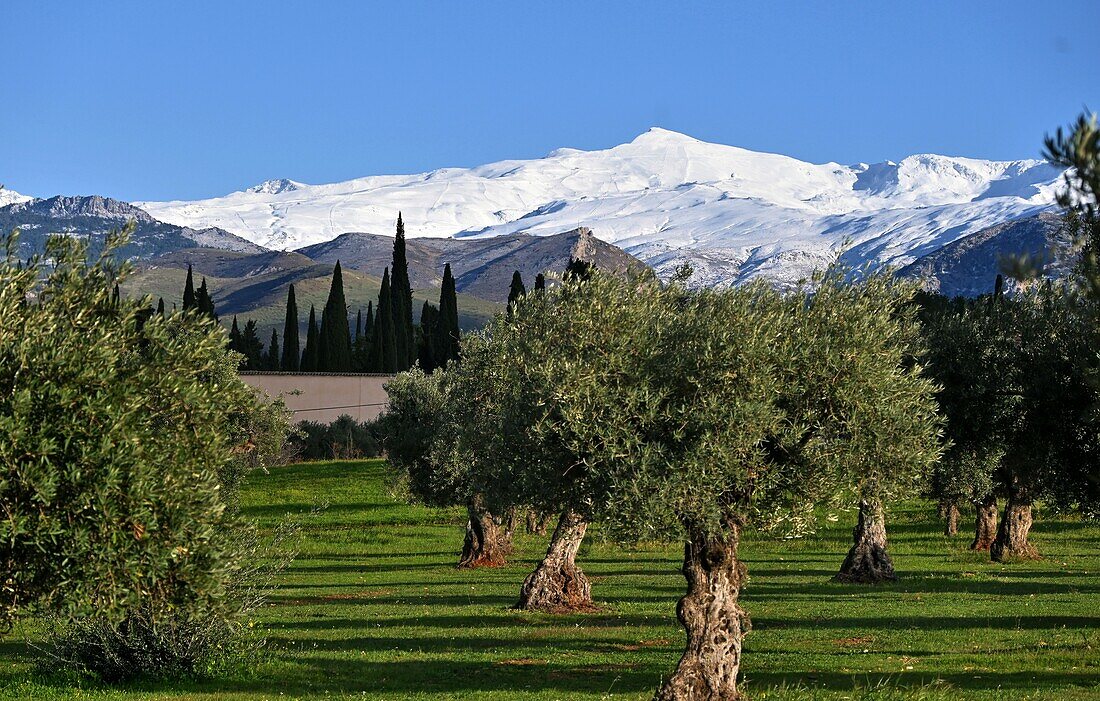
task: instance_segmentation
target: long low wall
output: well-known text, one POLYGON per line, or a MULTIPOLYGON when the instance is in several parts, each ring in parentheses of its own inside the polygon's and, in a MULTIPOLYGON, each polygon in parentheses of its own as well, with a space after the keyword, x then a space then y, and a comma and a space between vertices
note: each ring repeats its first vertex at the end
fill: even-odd
POLYGON ((295 421, 311 421, 321 423, 330 423, 345 414, 361 422, 372 420, 383 412, 388 403, 388 398, 383 386, 394 376, 382 374, 326 373, 240 372, 241 378, 248 384, 261 390, 273 398, 281 395, 289 409, 293 411, 295 421))

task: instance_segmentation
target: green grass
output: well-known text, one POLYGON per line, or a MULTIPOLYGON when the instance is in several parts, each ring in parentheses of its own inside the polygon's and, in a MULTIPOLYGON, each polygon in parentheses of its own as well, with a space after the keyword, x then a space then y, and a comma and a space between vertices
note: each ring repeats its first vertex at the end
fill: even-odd
MULTIPOLYGON (((378 461, 295 465, 252 477, 244 496, 245 512, 270 528, 287 512, 305 513, 322 500, 330 502, 323 514, 305 517, 301 551, 269 607, 256 618, 273 645, 260 664, 221 679, 108 688, 38 675, 20 633, 33 636, 33 625, 14 631, 0 647, 0 694, 7 697, 120 699, 143 698, 251 699, 289 697, 399 699, 646 699, 678 660, 684 637, 675 619, 675 603, 683 588, 677 546, 657 546, 625 550, 598 541, 582 553, 581 565, 593 580, 593 594, 605 608, 597 614, 556 617, 511 611, 521 581, 545 548, 545 538, 519 535, 517 553, 505 568, 469 572, 452 568, 461 539, 461 513, 406 506, 390 494, 384 466, 378 461)), ((742 599, 755 625, 743 648, 743 687, 753 699, 1100 699, 1100 528, 1071 519, 1040 518, 1032 534, 1044 560, 1002 566, 966 549, 967 538, 943 538, 931 504, 916 501, 888 514, 892 553, 902 581, 894 585, 869 588, 829 583, 846 552, 851 514, 812 538, 788 542, 750 537, 741 550, 752 577, 742 599)))

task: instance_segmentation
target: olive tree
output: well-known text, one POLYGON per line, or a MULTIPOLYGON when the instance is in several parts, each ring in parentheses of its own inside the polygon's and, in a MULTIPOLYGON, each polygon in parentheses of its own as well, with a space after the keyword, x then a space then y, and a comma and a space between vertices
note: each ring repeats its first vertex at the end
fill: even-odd
POLYGON ((586 353, 516 354, 510 360, 543 384, 534 392, 550 408, 531 431, 577 458, 567 469, 582 471, 593 495, 592 514, 618 539, 682 538, 685 543, 683 571, 689 589, 677 607, 688 645, 677 669, 658 694, 659 699, 735 699, 742 638, 749 622, 737 599, 747 573, 737 554, 742 532, 749 527, 802 531, 811 527, 814 503, 837 498, 858 484, 858 477, 897 464, 919 472, 937 459, 939 444, 931 383, 921 377, 919 367, 907 362, 917 331, 915 319, 903 306, 908 289, 876 276, 852 287, 830 276, 815 293, 783 294, 756 284, 741 289, 687 291, 675 285, 616 280, 596 273, 584 285, 585 303, 570 307, 569 332, 582 339, 561 339, 586 353))
POLYGON ((476 416, 464 419, 462 437, 468 451, 478 453, 479 465, 475 475, 480 491, 499 509, 522 503, 535 513, 557 514, 557 524, 543 558, 522 584, 517 608, 558 612, 584 610, 593 607, 590 582, 575 561, 588 527, 608 497, 609 483, 585 465, 586 450, 578 450, 576 437, 566 432, 554 394, 554 386, 563 380, 583 386, 592 382, 592 375, 630 371, 631 367, 616 364, 628 356, 605 352, 631 342, 632 336, 650 322, 651 304, 664 303, 661 296, 642 296, 635 304, 617 304, 607 296, 637 287, 652 286, 653 282, 632 278, 616 284, 591 283, 588 278, 574 277, 548 292, 518 299, 508 315, 500 315, 490 324, 480 342, 465 355, 455 377, 461 404, 476 416), (570 363, 568 375, 561 375, 561 363, 570 363), (556 427, 555 431, 540 430, 547 423, 556 427))
MULTIPOLYGON (((427 505, 440 507, 464 506, 468 514, 464 540, 458 563, 460 569, 503 565, 510 550, 510 535, 490 510, 475 478, 486 457, 481 450, 468 448, 460 439, 463 430, 469 430, 470 408, 457 397, 455 377, 461 364, 454 364, 445 369, 437 369, 429 374, 416 367, 399 374, 385 386, 390 402, 379 423, 390 464, 404 476, 412 496, 427 505)), ((478 339, 472 338, 467 344, 472 355, 479 352, 478 339)))
POLYGON ((1012 428, 1021 406, 1020 395, 1008 390, 1006 375, 1013 362, 1017 362, 1014 326, 1015 303, 998 295, 970 300, 959 298, 952 300, 928 294, 922 298, 920 315, 928 353, 926 357, 928 373, 938 382, 937 399, 944 422, 947 450, 934 471, 931 483, 932 493, 944 507, 948 535, 955 535, 959 506, 971 506, 975 514, 975 534, 970 549, 988 550, 996 536, 998 487, 995 479, 1012 437, 1012 428))
POLYGON ((101 254, 89 261, 87 245, 66 236, 48 239, 43 255, 24 263, 15 258, 17 235, 3 241, 7 254, 0 262, 0 499, 0 615, 6 623, 31 610, 49 610, 68 618, 94 615, 115 625, 145 610, 160 624, 199 612, 209 620, 229 620, 243 605, 225 594, 228 587, 248 567, 234 541, 243 526, 225 495, 252 461, 264 459, 274 439, 254 433, 275 416, 258 417, 260 399, 233 372, 226 373, 225 335, 214 323, 183 314, 164 319, 150 313, 147 300, 118 299, 112 289, 129 271, 114 255, 126 242, 126 233, 110 236, 101 254))

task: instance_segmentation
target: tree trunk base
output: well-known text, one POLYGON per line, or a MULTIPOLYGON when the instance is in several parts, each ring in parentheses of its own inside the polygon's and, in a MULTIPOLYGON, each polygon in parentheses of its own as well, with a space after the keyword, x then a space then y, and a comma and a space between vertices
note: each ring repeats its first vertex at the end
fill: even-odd
POLYGON ((955 537, 958 533, 958 525, 960 514, 957 504, 951 503, 946 507, 945 520, 945 535, 949 537, 955 537))
POLYGON ((655 697, 655 701, 729 701, 743 698, 736 686, 742 651, 742 637, 752 628, 749 619, 738 603, 740 589, 746 579, 745 566, 736 558, 741 527, 730 525, 731 533, 724 538, 706 538, 697 533, 690 533, 686 545, 682 571, 688 584, 688 591, 678 604, 677 615, 687 634, 687 645, 675 671, 664 684, 655 697))
POLYGON ((1033 521, 1031 500, 1018 494, 1010 495, 997 531, 997 535, 990 548, 991 560, 998 562, 1003 562, 1015 560, 1033 560, 1041 558, 1039 553, 1029 541, 1028 537, 1033 521))
POLYGON ((528 509, 526 516, 526 530, 528 534, 545 535, 551 518, 551 514, 538 512, 533 509, 528 509))
POLYGON ((975 538, 969 547, 973 550, 989 550, 996 536, 998 526, 997 519, 997 501, 995 496, 990 495, 981 502, 975 504, 976 515, 975 524, 975 538))
POLYGON ((463 546, 457 566, 460 570, 486 567, 499 567, 505 565, 507 551, 502 534, 492 514, 480 506, 480 501, 475 499, 468 504, 468 517, 463 546))
POLYGON ((570 509, 562 514, 545 556, 533 572, 526 577, 522 586, 519 601, 514 608, 525 610, 536 610, 552 613, 589 612, 598 610, 591 600, 591 586, 589 580, 575 563, 575 558, 586 532, 587 524, 580 516, 570 509))
POLYGON ((853 531, 854 543, 834 580, 843 583, 874 584, 897 581, 891 557, 888 552, 884 516, 881 504, 876 501, 863 500, 860 504, 858 522, 853 531))

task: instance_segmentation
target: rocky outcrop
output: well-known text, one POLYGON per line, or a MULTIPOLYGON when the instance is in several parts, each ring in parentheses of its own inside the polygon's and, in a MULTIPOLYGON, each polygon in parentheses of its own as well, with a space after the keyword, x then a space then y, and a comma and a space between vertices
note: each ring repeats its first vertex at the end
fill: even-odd
POLYGON ((200 247, 221 249, 245 253, 259 253, 267 250, 238 236, 217 228, 197 230, 160 222, 143 210, 125 202, 100 196, 57 196, 45 199, 35 199, 0 207, 0 231, 21 230, 20 255, 25 256, 42 249, 49 234, 65 234, 88 239, 94 249, 101 245, 109 232, 120 228, 132 221, 136 227, 130 241, 122 250, 123 257, 146 260, 172 251, 200 247))
MULTIPOLYGON (((587 260, 600 269, 619 274, 630 270, 642 272, 648 269, 645 265, 619 248, 595 237, 590 229, 583 227, 563 233, 545 236, 510 234, 487 238, 425 238, 407 239, 406 246, 410 278, 413 288, 439 287, 445 263, 449 263, 456 275, 456 290, 497 303, 506 301, 513 271, 519 270, 527 287, 532 289, 537 273, 562 274, 571 257, 587 260)), ((332 264, 339 260, 343 266, 376 276, 392 261, 393 237, 349 232, 327 242, 302 248, 298 252, 316 261, 332 264)))

